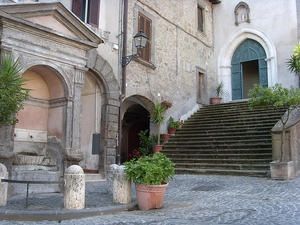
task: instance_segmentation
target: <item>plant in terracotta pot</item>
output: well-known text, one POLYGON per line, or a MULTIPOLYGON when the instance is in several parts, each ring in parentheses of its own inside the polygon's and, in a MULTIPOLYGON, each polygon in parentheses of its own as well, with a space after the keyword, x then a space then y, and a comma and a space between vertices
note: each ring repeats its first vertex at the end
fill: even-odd
POLYGON ((222 81, 221 83, 219 83, 215 90, 216 90, 216 96, 210 98, 210 103, 213 104, 220 104, 222 100, 222 96, 224 93, 224 85, 222 81))
POLYGON ((156 124, 157 126, 157 145, 154 146, 154 152, 158 152, 162 149, 162 145, 160 145, 160 129, 161 125, 164 120, 164 115, 167 109, 162 103, 156 103, 153 110, 151 114, 151 118, 152 122, 156 124))
POLYGON ((250 90, 249 94, 250 98, 249 103, 250 108, 262 106, 266 106, 271 107, 275 109, 286 109, 286 113, 280 118, 280 122, 279 127, 276 132, 280 133, 280 151, 278 159, 270 163, 271 173, 271 177, 275 179, 288 179, 294 177, 294 167, 291 154, 291 150, 289 145, 285 145, 285 141, 287 138, 286 132, 288 128, 287 125, 290 118, 293 110, 299 109, 300 103, 300 89, 290 89, 284 88, 280 85, 277 84, 273 87, 265 88, 260 86, 256 86, 250 90))
POLYGON ((148 156, 144 156, 136 160, 132 160, 125 163, 125 171, 127 178, 131 180, 135 183, 136 187, 136 192, 138 205, 141 210, 146 210, 158 208, 162 208, 163 204, 165 191, 169 181, 174 175, 175 171, 174 167, 174 163, 162 153, 157 153, 148 156))
POLYGON ((180 126, 181 125, 180 121, 174 120, 173 116, 172 118, 171 116, 168 121, 168 132, 169 134, 174 135, 176 131, 180 126))

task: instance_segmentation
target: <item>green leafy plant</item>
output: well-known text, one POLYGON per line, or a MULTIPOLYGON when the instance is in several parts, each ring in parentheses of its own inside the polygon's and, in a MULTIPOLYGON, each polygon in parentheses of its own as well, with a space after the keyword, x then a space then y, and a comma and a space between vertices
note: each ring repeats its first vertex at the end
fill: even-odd
POLYGON ((173 120, 175 119, 172 117, 171 116, 168 120, 168 128, 173 128, 178 129, 179 128, 181 124, 180 121, 173 120))
POLYGON ((300 70, 300 44, 299 44, 297 45, 296 45, 293 51, 293 53, 287 63, 288 65, 288 69, 292 72, 294 72, 298 74, 299 76, 300 70))
POLYGON ((249 98, 250 96, 249 104, 250 108, 253 108, 261 106, 267 106, 272 107, 275 109, 281 109, 283 108, 287 110, 284 116, 282 116, 280 120, 282 125, 281 140, 281 152, 280 161, 283 161, 283 153, 284 155, 283 149, 285 137, 286 129, 286 125, 289 119, 292 110, 299 108, 300 102, 300 89, 291 89, 283 88, 281 85, 277 84, 275 86, 267 88, 262 87, 257 85, 249 91, 249 98))
POLYGON ((219 84, 216 88, 216 93, 217 97, 221 97, 223 95, 224 91, 224 85, 222 81, 220 84, 219 82, 219 84))
POLYGON ((16 114, 19 110, 23 108, 24 102, 28 96, 29 90, 23 88, 24 80, 20 74, 21 68, 18 60, 14 60, 11 55, 6 54, 1 57, 0 66, 0 125, 11 125, 17 123, 16 114))
POLYGON ((162 153, 156 153, 152 155, 140 157, 139 159, 130 161, 125 163, 125 171, 127 178, 131 180, 135 183, 138 184, 157 185, 164 184, 168 183, 170 179, 174 176, 175 171, 174 167, 174 163, 162 153))
POLYGON ((142 156, 149 155, 152 151, 154 144, 155 146, 156 141, 156 137, 152 135, 149 135, 149 131, 147 130, 143 130, 145 131, 140 131, 138 135, 139 137, 139 145, 140 143, 139 149, 142 155, 142 156))
POLYGON ((162 123, 164 120, 164 115, 167 109, 164 105, 160 103, 156 103, 154 106, 153 110, 151 114, 151 118, 152 122, 156 124, 157 126, 158 133, 157 136, 157 143, 159 146, 160 142, 160 127, 162 123))

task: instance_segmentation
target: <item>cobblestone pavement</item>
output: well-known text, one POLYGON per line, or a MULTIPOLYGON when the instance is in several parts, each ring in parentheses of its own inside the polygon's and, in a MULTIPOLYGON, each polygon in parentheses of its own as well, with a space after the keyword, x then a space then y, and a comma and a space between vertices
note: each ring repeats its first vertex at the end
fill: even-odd
MULTIPOLYGON (((226 176, 195 176, 177 175, 169 185, 165 201, 165 205, 163 209, 144 212, 142 211, 134 211, 124 212, 112 215, 106 215, 75 220, 60 221, 61 225, 98 225, 102 224, 109 225, 171 225, 175 224, 182 225, 188 224, 193 225, 227 224, 234 225, 300 225, 300 178, 290 181, 275 181, 265 178, 242 177, 226 176)), ((42 222, 4 221, 0 221, 0 225, 17 224, 21 225, 34 224, 44 225, 51 224, 57 224, 60 222, 40 221, 42 222)), ((102 198, 96 200, 101 202, 102 198)), ((107 199, 104 201, 112 201, 107 199)))

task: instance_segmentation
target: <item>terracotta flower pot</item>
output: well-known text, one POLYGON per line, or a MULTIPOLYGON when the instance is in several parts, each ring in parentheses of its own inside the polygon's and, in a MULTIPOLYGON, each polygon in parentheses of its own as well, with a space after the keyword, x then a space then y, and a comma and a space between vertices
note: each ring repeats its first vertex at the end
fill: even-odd
POLYGON ((216 104, 220 104, 222 100, 222 98, 218 97, 214 97, 210 98, 210 104, 214 104, 212 105, 216 104))
POLYGON ((155 145, 153 148, 153 152, 156 153, 161 151, 163 146, 161 145, 155 145))
POLYGON ((168 141, 171 135, 169 134, 162 134, 163 144, 166 144, 168 141))
POLYGON ((141 210, 157 209, 162 208, 164 200, 165 191, 168 184, 160 185, 150 185, 136 184, 136 192, 138 205, 141 210))
POLYGON ((176 128, 168 128, 168 133, 172 135, 175 135, 176 131, 176 128))

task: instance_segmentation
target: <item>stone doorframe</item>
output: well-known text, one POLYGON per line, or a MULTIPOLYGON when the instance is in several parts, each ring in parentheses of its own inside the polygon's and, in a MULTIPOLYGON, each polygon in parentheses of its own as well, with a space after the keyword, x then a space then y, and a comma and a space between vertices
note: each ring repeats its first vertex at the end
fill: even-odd
POLYGON ((264 49, 266 53, 267 58, 266 58, 268 70, 268 85, 272 86, 278 82, 277 67, 277 57, 275 45, 270 41, 270 39, 261 32, 253 29, 245 28, 235 34, 229 39, 221 50, 218 59, 217 66, 218 64, 217 71, 217 83, 223 82, 225 91, 228 92, 228 95, 224 96, 224 101, 227 102, 232 100, 231 73, 231 61, 234 53, 237 48, 241 43, 247 39, 251 39, 257 41, 264 49))
POLYGON ((104 90, 104 99, 105 103, 103 105, 101 115, 101 131, 102 140, 104 144, 102 153, 99 157, 99 161, 104 163, 104 167, 99 168, 99 172, 105 174, 111 164, 115 164, 116 160, 116 154, 117 142, 119 126, 118 127, 119 119, 119 111, 120 103, 119 99, 120 93, 120 87, 112 68, 108 62, 99 55, 98 56, 97 51, 93 50, 89 52, 88 58, 88 62, 87 67, 95 73, 97 77, 102 83, 104 90))

